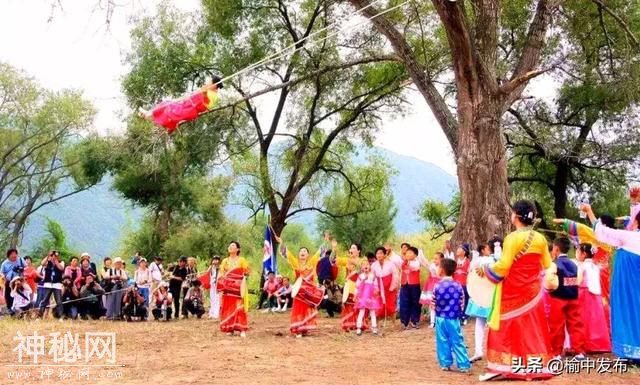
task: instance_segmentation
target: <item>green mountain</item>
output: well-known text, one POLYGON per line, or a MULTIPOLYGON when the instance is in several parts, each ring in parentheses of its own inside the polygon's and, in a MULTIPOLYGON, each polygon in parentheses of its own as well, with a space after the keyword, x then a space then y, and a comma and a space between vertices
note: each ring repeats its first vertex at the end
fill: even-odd
MULTIPOLYGON (((59 222, 66 231, 69 245, 81 252, 85 251, 97 256, 104 256, 114 251, 124 233, 129 229, 135 229, 144 210, 132 206, 129 202, 121 198, 117 192, 111 189, 111 179, 107 178, 101 183, 90 190, 80 193, 42 209, 32 217, 26 229, 22 245, 22 250, 29 250, 43 237, 47 217, 59 222)), ((387 159, 390 165, 398 171, 391 181, 398 212, 395 222, 396 231, 402 234, 420 232, 423 228, 416 215, 416 208, 427 198, 448 201, 457 189, 457 179, 436 165, 383 149, 375 149, 387 159)), ((243 221, 248 217, 248 209, 233 205, 228 205, 225 210, 230 218, 243 221)), ((314 227, 315 215, 306 214, 291 220, 314 227)), ((356 163, 365 159, 369 151, 363 151, 356 157, 356 163)), ((243 194, 237 188, 233 194, 243 194)))

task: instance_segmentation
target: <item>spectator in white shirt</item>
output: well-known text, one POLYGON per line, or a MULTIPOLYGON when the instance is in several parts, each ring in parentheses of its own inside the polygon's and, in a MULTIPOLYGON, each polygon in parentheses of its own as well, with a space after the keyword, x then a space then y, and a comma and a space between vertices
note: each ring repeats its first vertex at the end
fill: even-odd
POLYGON ((138 288, 138 292, 144 299, 145 304, 148 308, 149 303, 150 291, 152 280, 152 275, 150 269, 147 268, 147 261, 144 257, 138 260, 138 267, 134 275, 134 280, 138 288))
POLYGON ((13 299, 12 310, 14 315, 18 316, 22 313, 31 309, 32 305, 31 301, 31 297, 32 291, 28 284, 26 284, 20 276, 15 276, 10 283, 11 292, 10 294, 13 299))
POLYGON ((155 256, 153 262, 149 266, 149 270, 151 274, 152 280, 152 287, 154 291, 159 285, 163 278, 164 269, 162 263, 164 259, 160 256, 155 256))

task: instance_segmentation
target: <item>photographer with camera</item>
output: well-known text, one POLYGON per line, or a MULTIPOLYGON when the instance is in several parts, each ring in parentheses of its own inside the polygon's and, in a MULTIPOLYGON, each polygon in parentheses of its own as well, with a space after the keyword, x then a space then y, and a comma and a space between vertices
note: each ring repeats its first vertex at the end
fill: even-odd
MULTIPOLYGON (((192 286, 188 290, 184 298, 184 305, 187 311, 192 314, 197 316, 197 318, 201 318, 205 312, 203 298, 203 292, 201 289, 201 282, 197 280, 192 281, 192 286)), ((188 318, 188 314, 185 314, 185 318, 188 318)))
POLYGON ((155 320, 160 320, 161 318, 166 321, 171 319, 172 310, 171 306, 173 302, 173 298, 172 294, 168 291, 169 284, 163 281, 159 284, 158 288, 153 291, 152 296, 156 307, 151 310, 155 320))
POLYGON ((11 295, 13 299, 13 302, 11 310, 13 315, 18 316, 22 313, 31 309, 32 308, 31 297, 32 292, 29 286, 22 277, 18 276, 14 276, 8 285, 11 289, 11 295))
POLYGON ((61 318, 63 314, 62 297, 62 278, 64 271, 64 265, 60 258, 59 251, 53 250, 48 253, 47 257, 42 259, 41 264, 43 268, 42 291, 42 298, 39 305, 39 316, 42 317, 45 310, 49 305, 51 295, 53 295, 56 303, 55 312, 56 318, 61 318))
POLYGON ((10 281, 17 276, 22 277, 24 269, 26 266, 25 260, 18 256, 18 251, 13 248, 8 250, 7 249, 6 258, 0 266, 0 274, 5 278, 4 296, 8 310, 12 313, 13 298, 11 295, 10 281))
POLYGON ((113 267, 108 269, 103 277, 106 283, 110 286, 106 296, 106 307, 107 311, 106 315, 108 320, 117 320, 121 318, 122 301, 124 294, 122 289, 127 287, 128 276, 123 267, 123 262, 120 257, 116 257, 113 261, 113 267))
POLYGON ((99 283, 95 281, 95 275, 90 274, 84 277, 84 282, 80 290, 80 297, 84 299, 80 303, 80 312, 82 319, 86 319, 89 317, 96 320, 105 314, 105 310, 99 297, 105 294, 105 290, 101 287, 99 283))
POLYGON ((79 311, 79 302, 77 301, 80 296, 79 292, 70 275, 65 274, 62 278, 62 289, 61 296, 63 304, 63 314, 64 318, 78 319, 77 318, 79 311), (64 303, 69 301, 73 301, 69 303, 64 303))
POLYGON ((146 303, 145 299, 140 292, 138 286, 134 284, 126 293, 124 298, 124 302, 123 313, 125 318, 128 322, 132 321, 132 317, 139 317, 141 321, 145 321, 147 317, 147 310, 146 303))

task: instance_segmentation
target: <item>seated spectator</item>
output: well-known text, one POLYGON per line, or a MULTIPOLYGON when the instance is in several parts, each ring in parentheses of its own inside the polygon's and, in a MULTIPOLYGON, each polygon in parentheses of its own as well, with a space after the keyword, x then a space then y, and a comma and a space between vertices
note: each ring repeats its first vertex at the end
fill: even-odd
MULTIPOLYGON (((201 283, 198 279, 194 281, 192 281, 192 285, 189 289, 184 297, 184 303, 187 310, 189 314, 195 315, 199 318, 201 318, 205 311, 204 306, 204 302, 203 293, 201 289, 201 283)), ((185 314, 185 318, 189 317, 185 314)))
POLYGON ((333 318, 335 313, 339 313, 341 310, 341 296, 342 298, 340 287, 331 280, 326 279, 323 284, 325 288, 324 298, 318 308, 326 310, 329 317, 333 318))
POLYGON ((80 297, 78 289, 72 280, 71 276, 65 274, 62 278, 62 289, 61 296, 63 312, 63 317, 66 318, 76 319, 78 315, 79 311, 79 306, 80 304, 78 300, 80 297))
POLYGON ((138 318, 143 321, 146 320, 148 311, 146 305, 145 299, 138 289, 137 285, 133 285, 126 293, 123 300, 123 309, 122 309, 125 319, 130 322, 134 318, 138 318))
POLYGON ((166 321, 171 319, 172 309, 171 307, 173 302, 172 294, 168 291, 169 285, 167 282, 164 281, 160 283, 158 288, 154 290, 152 296, 155 307, 151 310, 155 320, 162 319, 166 321))
POLYGON ((13 300, 11 312, 16 316, 19 316, 32 308, 31 297, 32 291, 28 284, 19 276, 14 276, 10 283, 10 287, 11 291, 10 294, 13 300))
POLYGON ((81 301, 79 306, 82 319, 86 319, 89 317, 96 320, 106 314, 106 310, 102 305, 100 297, 104 295, 105 291, 95 279, 95 275, 91 275, 86 276, 83 284, 80 290, 80 296, 83 300, 81 301))
POLYGON ((288 277, 284 277, 282 281, 282 285, 276 293, 276 295, 278 306, 276 310, 281 312, 285 312, 292 301, 291 292, 292 294, 292 286, 290 285, 290 281, 288 277))
POLYGON ((267 278, 263 287, 263 290, 266 295, 268 303, 267 309, 266 307, 263 312, 265 313, 269 311, 276 311, 277 307, 277 298, 276 293, 279 288, 274 272, 269 271, 267 277, 267 278))

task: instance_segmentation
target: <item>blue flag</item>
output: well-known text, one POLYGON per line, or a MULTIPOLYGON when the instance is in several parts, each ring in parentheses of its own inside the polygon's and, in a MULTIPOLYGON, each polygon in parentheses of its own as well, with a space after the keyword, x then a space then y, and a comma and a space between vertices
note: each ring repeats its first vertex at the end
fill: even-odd
POLYGON ((265 276, 270 272, 277 274, 276 253, 274 246, 273 236, 271 230, 269 226, 267 226, 265 231, 263 253, 263 273, 265 276))

